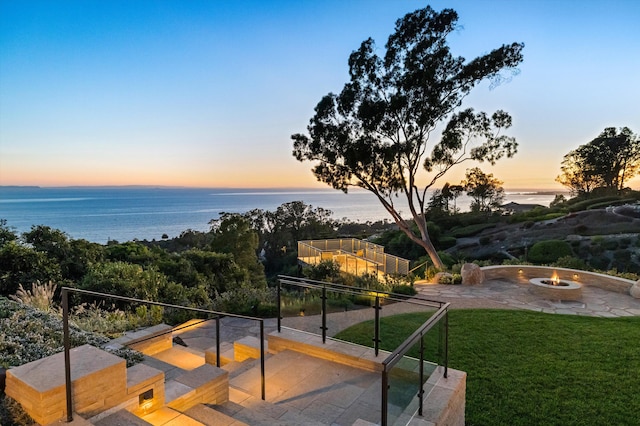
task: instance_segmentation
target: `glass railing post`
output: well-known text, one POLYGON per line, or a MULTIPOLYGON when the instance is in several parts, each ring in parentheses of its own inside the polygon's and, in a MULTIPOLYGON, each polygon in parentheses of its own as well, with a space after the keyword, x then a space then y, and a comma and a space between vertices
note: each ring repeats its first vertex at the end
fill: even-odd
POLYGON ((65 370, 66 403, 67 418, 67 422, 73 422, 72 405, 71 373, 70 370, 70 342, 68 318, 69 314, 68 293, 66 288, 62 288, 61 292, 63 311, 63 340, 64 348, 65 370))
POLYGON ((445 314, 444 322, 445 328, 445 354, 444 365, 445 369, 444 374, 444 378, 447 378, 448 370, 448 327, 449 329, 448 320, 448 308, 445 314))
POLYGON ((374 307, 375 311, 374 332, 374 346, 375 356, 377 357, 379 352, 380 334, 380 298, 376 294, 374 307))
POLYGON ((424 336, 421 336, 420 341, 420 347, 419 370, 419 388, 418 392, 419 404, 419 415, 422 416, 423 414, 423 405, 424 385, 423 387, 424 379, 424 336))
POLYGON ((278 280, 277 285, 277 330, 280 334, 281 330, 281 318, 282 320, 281 311, 281 284, 280 280, 278 280))
POLYGON ((381 385, 382 389, 381 390, 381 426, 387 426, 388 408, 388 373, 385 366, 382 372, 381 385))
POLYGON ((217 314, 215 323, 216 325, 216 366, 220 368, 221 366, 221 357, 220 353, 221 349, 220 342, 220 315, 218 315, 217 314))
POLYGON ((264 320, 260 320, 260 339, 261 361, 261 394, 263 402, 266 399, 265 394, 266 394, 265 387, 265 357, 264 324, 264 320))
POLYGON ((327 318, 326 317, 326 285, 323 285, 322 292, 322 327, 321 325, 322 333, 322 340, 323 344, 326 343, 326 330, 327 332, 326 322, 327 318))

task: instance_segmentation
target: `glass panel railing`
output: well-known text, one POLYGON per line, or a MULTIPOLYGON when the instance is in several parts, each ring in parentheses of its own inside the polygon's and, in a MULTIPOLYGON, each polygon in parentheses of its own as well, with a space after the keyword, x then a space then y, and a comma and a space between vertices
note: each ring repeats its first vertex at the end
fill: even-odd
POLYGON ((386 395, 383 391, 383 425, 406 425, 414 416, 422 414, 424 395, 428 395, 430 383, 429 378, 436 370, 439 365, 444 365, 446 374, 447 356, 446 352, 447 332, 447 304, 439 309, 418 329, 397 348, 383 363, 385 367, 384 375, 388 384, 386 395))
MULTIPOLYGON (((388 373, 387 421, 387 425, 406 425, 412 416, 419 409, 419 402, 420 376, 419 371, 420 367, 420 363, 419 359, 408 356, 403 356, 398 363, 394 365, 388 373)), ((419 352, 419 342, 411 347, 410 352, 419 352)))
POLYGON ((447 314, 448 304, 424 299, 417 296, 407 296, 385 292, 374 288, 360 288, 299 278, 279 276, 279 285, 281 316, 281 326, 320 334, 317 329, 324 330, 323 340, 336 336, 353 344, 372 347, 384 370, 382 374, 382 389, 381 424, 406 424, 414 416, 421 413, 424 386, 429 384, 428 380, 439 365, 444 366, 445 378, 447 362, 447 314), (399 330, 409 331, 412 335, 405 335, 399 330), (349 327, 349 332, 337 334, 349 327))

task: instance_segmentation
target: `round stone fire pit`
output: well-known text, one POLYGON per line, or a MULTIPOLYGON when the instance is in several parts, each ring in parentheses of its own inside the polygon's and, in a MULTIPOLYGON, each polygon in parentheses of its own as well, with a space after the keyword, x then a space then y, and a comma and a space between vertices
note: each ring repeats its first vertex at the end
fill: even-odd
POLYGON ((580 300, 582 293, 582 289, 579 283, 572 281, 562 280, 555 278, 534 278, 530 280, 530 292, 546 299, 561 300, 580 300))

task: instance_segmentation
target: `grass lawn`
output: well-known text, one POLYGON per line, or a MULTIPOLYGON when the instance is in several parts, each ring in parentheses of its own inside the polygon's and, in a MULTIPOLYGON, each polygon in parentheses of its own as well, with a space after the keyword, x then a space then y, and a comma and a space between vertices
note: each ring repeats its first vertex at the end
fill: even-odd
MULTIPOLYGON (((450 351, 449 366, 467 372, 466 425, 640 425, 640 317, 620 318, 599 318, 550 314, 513 310, 451 310, 450 315, 450 351)), ((381 347, 392 350, 431 315, 427 314, 406 314, 382 319, 393 324, 394 332, 382 337, 381 347)), ((370 328, 371 324, 360 324, 344 331, 335 337, 370 346, 370 333, 363 336, 362 330, 370 328)))

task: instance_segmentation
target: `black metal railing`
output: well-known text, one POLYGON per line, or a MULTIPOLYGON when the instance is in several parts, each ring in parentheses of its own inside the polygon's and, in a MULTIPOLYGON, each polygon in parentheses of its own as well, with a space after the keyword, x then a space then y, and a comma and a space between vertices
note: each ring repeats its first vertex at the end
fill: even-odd
MULTIPOLYGON (((72 395, 70 351, 69 314, 70 310, 69 301, 69 293, 76 293, 106 299, 116 300, 133 303, 137 303, 181 310, 185 310, 202 314, 215 316, 209 320, 216 320, 216 365, 220 367, 220 320, 224 317, 231 317, 260 322, 260 357, 261 379, 261 394, 262 400, 265 400, 265 366, 264 319, 260 318, 223 312, 214 311, 205 309, 188 307, 145 300, 110 294, 72 288, 66 287, 62 287, 61 292, 63 312, 63 328, 65 371, 67 422, 73 421, 72 410, 72 395)), ((171 329, 165 333, 171 333, 175 330, 171 329)))
POLYGON ((387 304, 400 302, 434 309, 434 313, 392 352, 381 363, 383 367, 382 378, 381 425, 387 425, 389 418, 388 407, 389 403, 390 375, 395 367, 404 360, 410 359, 417 362, 418 376, 410 384, 416 391, 418 398, 418 413, 422 416, 423 408, 424 386, 426 380, 425 373, 425 362, 434 365, 426 360, 425 336, 438 325, 437 349, 437 366, 444 366, 444 377, 447 378, 448 366, 448 313, 449 303, 427 299, 420 296, 408 296, 374 289, 362 288, 287 276, 279 276, 277 291, 277 331, 281 332, 282 322, 282 287, 310 289, 320 292, 320 323, 319 328, 322 335, 322 342, 326 343, 327 331, 328 293, 359 296, 366 295, 373 298, 372 308, 374 309, 373 320, 374 325, 372 338, 375 357, 379 355, 381 341, 380 334, 380 326, 381 312, 387 304), (418 359, 410 358, 407 354, 419 343, 418 359))

